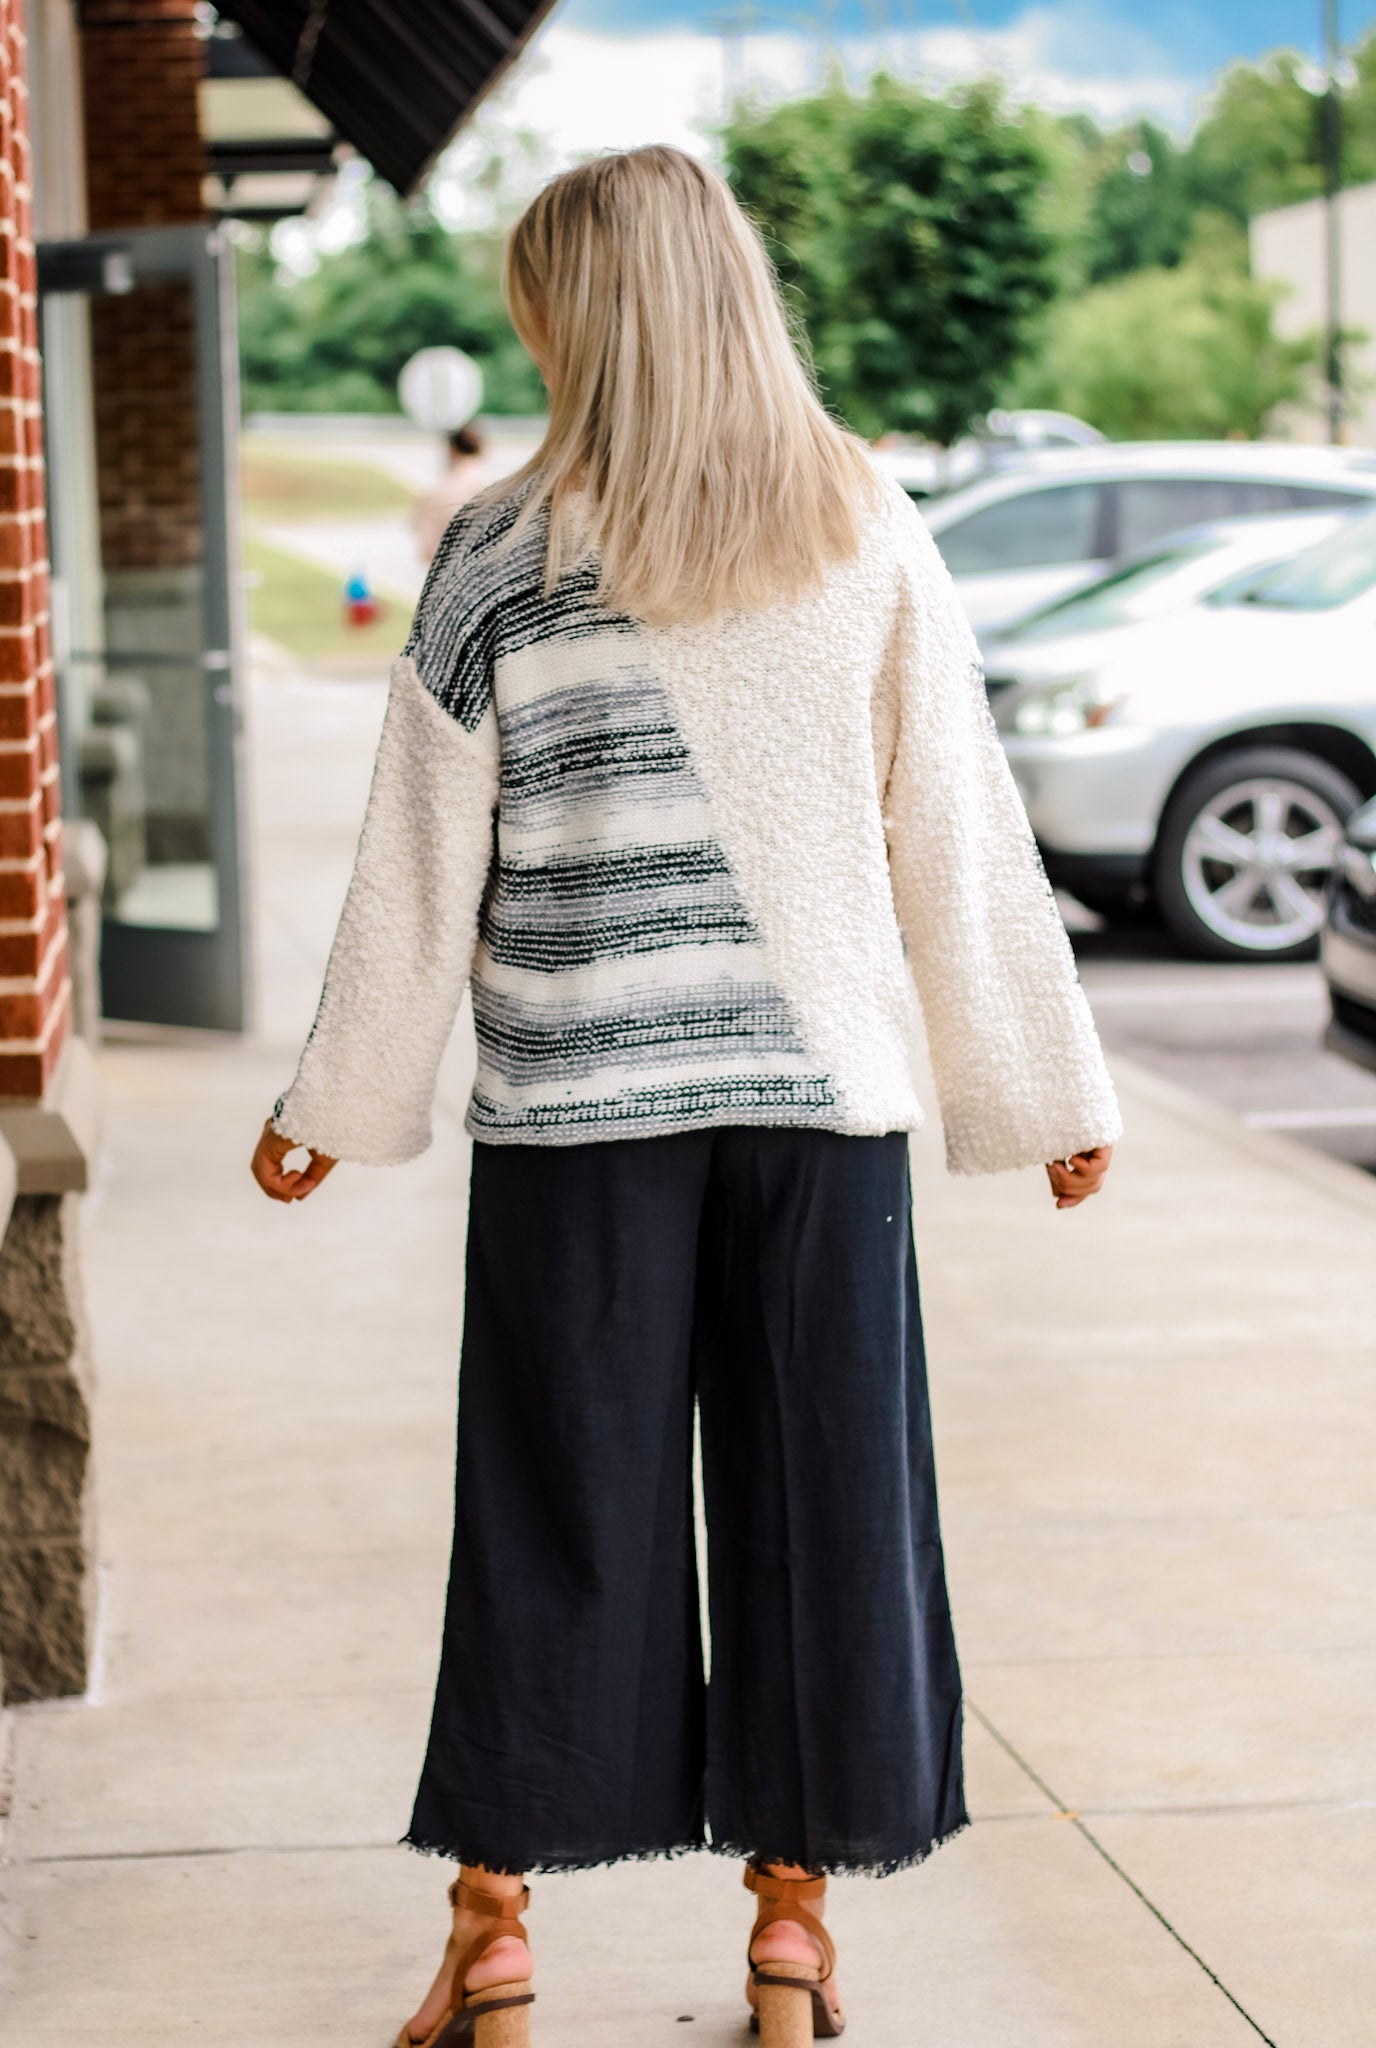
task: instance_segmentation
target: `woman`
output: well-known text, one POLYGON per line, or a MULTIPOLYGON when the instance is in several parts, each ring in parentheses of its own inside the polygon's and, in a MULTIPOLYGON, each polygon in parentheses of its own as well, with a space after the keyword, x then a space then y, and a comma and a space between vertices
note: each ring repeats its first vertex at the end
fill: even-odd
POLYGON ((455 513, 480 491, 488 479, 485 436, 476 424, 470 422, 447 435, 445 472, 438 482, 415 502, 411 516, 412 531, 422 564, 428 568, 455 513))
POLYGON ((1101 1185, 1119 1118, 1070 951, 986 708, 974 644, 921 519, 818 404, 794 351, 763 247, 721 182, 688 156, 657 147, 595 160, 551 183, 516 226, 507 261, 511 316, 549 386, 550 429, 529 468, 455 518, 434 561, 392 688, 358 857, 311 1039, 254 1159, 260 1185, 283 1202, 311 1195, 337 1159, 398 1163, 424 1150, 437 1065, 470 981, 478 1038, 454 1551, 435 1714, 408 1841, 459 1861, 452 1933, 437 1980, 399 2043, 526 2043, 531 1995, 522 1874, 709 1846, 741 1858, 758 1903, 747 1988, 767 2048, 841 2031, 832 1946, 820 1918, 826 1871, 898 1869, 963 1826, 959 1676, 945 1591, 909 1209, 907 1134, 921 1122, 911 1058, 919 991, 952 1169, 987 1173, 1046 1161, 1057 1206, 1073 1208, 1101 1185), (691 1482, 694 1407, 699 1412, 709 1553, 710 1690, 701 1667, 691 1482))

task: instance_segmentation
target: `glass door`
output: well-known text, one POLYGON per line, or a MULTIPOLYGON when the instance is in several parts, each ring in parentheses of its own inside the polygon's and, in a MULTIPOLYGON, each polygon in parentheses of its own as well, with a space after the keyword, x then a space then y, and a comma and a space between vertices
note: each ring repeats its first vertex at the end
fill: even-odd
POLYGON ((107 845, 102 951, 103 1010, 115 1018, 240 1030, 246 1022, 245 941, 237 818, 240 624, 237 537, 237 373, 230 251, 218 230, 174 226, 40 245, 39 284, 62 771, 67 811, 98 823, 107 845))

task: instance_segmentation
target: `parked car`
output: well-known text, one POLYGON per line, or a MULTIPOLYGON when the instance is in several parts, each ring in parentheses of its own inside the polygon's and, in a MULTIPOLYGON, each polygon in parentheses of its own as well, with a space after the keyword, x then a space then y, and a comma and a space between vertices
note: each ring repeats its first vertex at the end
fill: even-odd
POLYGON ((1376 790, 1376 514, 1375 509, 1353 517, 1295 559, 1231 581, 1197 607, 1144 622, 1110 640, 1102 659, 1091 656, 1094 636, 1085 635, 1081 659, 1061 662, 1056 675, 997 693, 994 714, 1052 879, 1097 911, 1154 903, 1186 950, 1215 959, 1311 958, 1323 918, 1325 891, 1348 815, 1376 790))
POLYGON ((1045 681, 1060 672, 1076 672, 1088 660, 1111 655, 1123 634, 1140 624, 1201 602, 1237 578, 1291 558, 1335 530, 1350 513, 1318 512, 1206 522, 1166 538, 1150 549, 1123 562, 1081 590, 1040 607, 1010 625, 981 637, 990 695, 1021 682, 1045 681))
POLYGON ((1324 1040, 1331 1049, 1376 1072, 1376 804, 1365 804, 1349 819, 1334 872, 1322 936, 1321 955, 1331 1003, 1331 1021, 1324 1040))
POLYGON ((1164 537, 1209 520, 1302 511, 1354 509, 1376 500, 1376 453, 1271 443, 1125 443, 1029 455, 1017 466, 920 505, 978 634, 996 629, 1103 576, 1115 560, 1138 555, 1164 537))
POLYGON ((1018 464, 1030 453, 1051 449, 1102 445, 1107 438, 1096 428, 1070 414, 1041 408, 991 411, 979 431, 963 437, 947 451, 921 442, 877 451, 876 460, 917 500, 959 487, 986 473, 1018 464))

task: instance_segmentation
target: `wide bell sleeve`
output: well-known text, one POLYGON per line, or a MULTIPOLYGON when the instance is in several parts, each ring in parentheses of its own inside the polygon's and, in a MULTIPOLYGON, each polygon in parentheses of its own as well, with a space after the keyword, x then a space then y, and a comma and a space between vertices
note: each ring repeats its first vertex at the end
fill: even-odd
POLYGON ((898 587, 880 692, 889 701, 892 741, 883 798, 893 896, 924 1018, 951 1171, 968 1174, 996 1172, 1051 1161, 1116 1140, 1122 1128, 1117 1103, 1066 933, 989 709, 977 647, 934 543, 913 507, 899 509, 898 587))
POLYGON ((493 857, 499 762, 495 715, 489 705, 473 729, 436 700, 409 651, 396 661, 355 865, 332 948, 317 1014, 293 1083, 277 1104, 271 1121, 279 1134, 330 1156, 376 1165, 401 1163, 423 1152, 431 1141, 431 1111, 438 1070, 473 963, 480 907, 493 857))

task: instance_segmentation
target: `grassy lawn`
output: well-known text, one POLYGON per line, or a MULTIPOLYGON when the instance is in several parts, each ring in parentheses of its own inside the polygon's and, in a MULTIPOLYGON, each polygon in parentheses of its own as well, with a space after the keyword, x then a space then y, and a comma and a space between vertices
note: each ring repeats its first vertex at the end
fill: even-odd
POLYGON ((413 497, 399 481, 363 463, 338 461, 301 454, 268 441, 246 436, 242 445, 241 475, 244 509, 247 517, 276 522, 361 518, 407 512, 413 497))
POLYGON ((344 624, 341 581, 319 567, 250 538, 245 545, 245 566, 251 577, 248 593, 251 629, 277 642, 303 660, 328 659, 344 655, 364 655, 374 650, 386 662, 405 636, 407 622, 400 608, 383 600, 380 619, 368 627, 356 628, 344 624))

